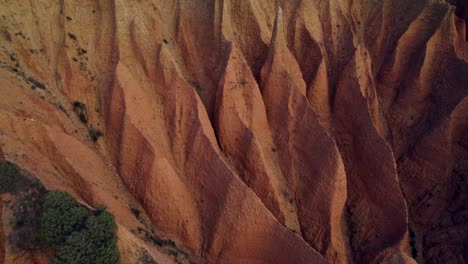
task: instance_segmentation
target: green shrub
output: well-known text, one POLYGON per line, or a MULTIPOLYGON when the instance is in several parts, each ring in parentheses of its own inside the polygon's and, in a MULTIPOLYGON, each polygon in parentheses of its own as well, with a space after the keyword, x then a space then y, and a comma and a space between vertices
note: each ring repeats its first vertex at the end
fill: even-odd
POLYGON ((68 237, 63 245, 59 247, 55 255, 51 260, 52 264, 66 263, 75 264, 95 263, 98 264, 111 264, 118 263, 119 259, 119 254, 116 245, 117 238, 114 233, 116 227, 113 216, 105 210, 100 212, 96 215, 90 216, 86 221, 85 227, 81 230, 73 233, 68 237))
POLYGON ((99 138, 103 136, 103 133, 101 131, 94 128, 92 127, 94 126, 90 126, 89 131, 89 135, 93 141, 94 142, 96 142, 99 138))
MULTIPOLYGON (((49 261, 53 264, 63 263, 74 264, 115 264, 119 262, 119 253, 116 245, 117 239, 115 234, 116 226, 113 215, 106 211, 105 206, 99 206, 94 212, 80 205, 69 193, 58 191, 47 192, 41 184, 36 182, 30 182, 18 191, 16 204, 13 212, 14 218, 12 222, 13 232, 9 236, 9 240, 16 248, 21 250, 44 249, 50 248, 54 250, 55 254, 49 261)), ((16 167, 7 166, 7 171, 14 176, 17 172, 16 167)))
POLYGON ((88 122, 88 115, 86 107, 87 106, 83 103, 78 101, 74 101, 76 102, 73 102, 73 109, 74 111, 78 116, 80 120, 83 124, 87 124, 88 122))
POLYGON ((15 164, 8 162, 4 162, 0 164, 0 193, 11 192, 17 184, 21 179, 22 177, 19 172, 18 169, 15 164))
POLYGON ((53 264, 63 263, 76 264, 86 263, 107 264, 111 264, 118 263, 119 255, 116 244, 117 238, 115 234, 116 225, 113 216, 102 206, 98 207, 96 211, 93 212, 79 205, 73 197, 67 193, 58 191, 54 191, 47 194, 42 207, 43 211, 41 219, 41 232, 42 238, 47 246, 54 248, 56 252, 50 261, 53 264))
POLYGON ((65 192, 55 191, 47 193, 43 206, 43 214, 41 218, 41 231, 42 237, 46 245, 55 245, 65 241, 66 237, 72 234, 73 232, 81 229, 87 216, 87 210, 79 205, 71 195, 65 192))
POLYGON ((141 211, 139 209, 135 208, 131 207, 133 208, 130 208, 131 211, 134 216, 138 219, 140 219, 140 217, 141 211))

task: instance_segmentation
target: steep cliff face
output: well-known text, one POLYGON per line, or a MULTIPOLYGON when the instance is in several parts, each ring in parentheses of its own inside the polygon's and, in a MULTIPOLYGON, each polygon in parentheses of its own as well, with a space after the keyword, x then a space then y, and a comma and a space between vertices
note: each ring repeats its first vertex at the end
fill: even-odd
POLYGON ((142 251, 161 263, 461 263, 467 263, 468 214, 468 7, 464 1, 426 0, 339 1, 325 0, 182 0, 16 1, 0 0, 0 154, 38 176, 47 188, 66 190, 91 207, 104 203, 115 216, 119 225, 120 247, 123 262, 138 263, 142 251), (173 240, 168 244, 152 238, 152 234, 173 240))

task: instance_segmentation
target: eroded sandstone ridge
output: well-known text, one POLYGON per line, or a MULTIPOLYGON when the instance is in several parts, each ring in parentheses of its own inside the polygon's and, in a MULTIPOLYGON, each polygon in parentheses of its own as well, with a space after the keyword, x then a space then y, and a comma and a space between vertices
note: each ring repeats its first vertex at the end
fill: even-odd
POLYGON ((106 205, 119 223, 119 246, 123 263, 147 263, 151 258, 160 263, 416 263, 468 263, 468 4, 462 0, 177 0, 22 1, 0 0, 0 153, 41 179, 47 188, 66 190, 89 206, 106 205))

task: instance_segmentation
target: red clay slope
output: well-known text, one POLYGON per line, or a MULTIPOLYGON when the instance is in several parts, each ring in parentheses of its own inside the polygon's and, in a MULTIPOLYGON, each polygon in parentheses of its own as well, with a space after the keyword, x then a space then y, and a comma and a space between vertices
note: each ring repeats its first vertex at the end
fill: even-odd
POLYGON ((377 1, 347 0, 276 1, 250 0, 32 1, 4 1, 0 2, 0 150, 6 157, 39 177, 48 188, 67 190, 89 206, 105 204, 116 217, 121 235, 119 247, 126 262, 137 263, 140 252, 145 251, 160 263, 414 263, 467 263, 468 214, 468 72, 467 7, 463 1, 389 0, 377 1), (177 242, 173 247, 151 244, 150 234, 177 242), (139 220, 132 212, 133 207, 143 211, 139 220))

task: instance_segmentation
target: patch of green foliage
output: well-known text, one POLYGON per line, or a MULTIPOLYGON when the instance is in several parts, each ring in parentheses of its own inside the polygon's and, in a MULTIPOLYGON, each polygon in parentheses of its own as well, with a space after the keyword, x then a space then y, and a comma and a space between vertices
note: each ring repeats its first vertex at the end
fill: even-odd
POLYGON ((13 229, 8 238, 15 249, 24 251, 52 249, 56 253, 51 258, 49 263, 54 264, 62 263, 77 264, 85 263, 108 264, 115 264, 119 262, 119 253, 116 245, 117 239, 115 234, 116 226, 113 215, 106 211, 105 206, 100 206, 95 210, 90 210, 79 204, 70 194, 60 191, 54 191, 48 192, 39 181, 32 181, 27 177, 23 176, 15 164, 8 162, 0 163, 0 184, 1 192, 12 192, 16 198, 15 202, 10 203, 14 218, 11 223, 13 229))
POLYGON ((56 254, 49 262, 53 264, 57 263, 68 263, 73 264, 90 263, 109 264, 118 263, 119 255, 116 244, 117 239, 115 235, 116 225, 113 216, 102 207, 92 213, 77 203, 69 193, 55 191, 47 194, 43 206, 43 215, 41 219, 41 234, 46 243, 56 250, 56 254))
POLYGON ((67 33, 67 34, 72 40, 77 41, 77 39, 75 35, 71 33, 67 33))
POLYGON ((105 211, 101 211, 86 220, 84 227, 80 230, 72 233, 58 249, 54 257, 51 261, 52 264, 67 263, 84 263, 82 264, 90 263, 109 264, 118 263, 119 255, 116 246, 116 237, 114 233, 115 227, 114 217, 109 213, 105 211))
POLYGON ((81 229, 88 213, 86 209, 78 204, 72 196, 65 192, 54 191, 47 194, 43 205, 43 213, 41 219, 41 223, 40 227, 42 236, 46 245, 57 245, 63 243, 67 237, 71 235, 75 231, 81 229))
POLYGON ((18 184, 24 180, 24 178, 19 171, 16 165, 10 162, 4 162, 0 164, 0 193, 4 193, 13 191, 18 184))
POLYGON ((87 124, 88 122, 88 114, 86 109, 86 105, 83 103, 78 101, 74 101, 76 102, 73 102, 73 109, 74 111, 78 116, 80 120, 83 124, 87 124))
POLYGON ((131 211, 134 216, 138 219, 140 219, 140 217, 141 211, 139 209, 135 208, 130 208, 131 211))
POLYGON ((89 131, 89 135, 93 141, 94 142, 96 142, 102 135, 103 137, 103 133, 99 130, 95 129, 91 126, 90 125, 89 131))

